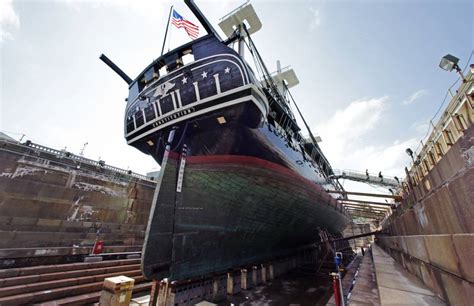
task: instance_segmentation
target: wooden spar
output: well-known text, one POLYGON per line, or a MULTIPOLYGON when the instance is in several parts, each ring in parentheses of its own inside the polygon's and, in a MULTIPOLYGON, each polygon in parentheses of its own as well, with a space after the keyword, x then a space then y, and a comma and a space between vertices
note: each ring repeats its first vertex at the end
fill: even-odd
POLYGON ((394 199, 395 201, 399 202, 402 200, 401 196, 395 195, 375 194, 371 193, 353 192, 346 191, 332 190, 325 190, 329 193, 333 193, 350 195, 365 196, 371 197, 388 198, 394 199))

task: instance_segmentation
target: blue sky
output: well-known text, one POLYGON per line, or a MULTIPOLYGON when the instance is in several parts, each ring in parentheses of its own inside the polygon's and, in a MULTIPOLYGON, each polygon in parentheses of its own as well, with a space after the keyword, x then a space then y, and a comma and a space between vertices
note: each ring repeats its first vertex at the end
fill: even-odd
MULTIPOLYGON (((440 58, 450 52, 461 59, 460 64, 464 68, 473 49, 474 34, 472 17, 474 1, 251 1, 263 24, 262 30, 254 35, 254 40, 270 70, 275 70, 277 58, 283 66, 292 65, 301 83, 292 89, 292 93, 315 133, 323 138, 321 145, 334 168, 378 172, 402 176, 404 167, 410 161, 404 152, 407 146, 414 148, 427 130, 429 121, 443 99, 447 89, 457 78, 456 73, 448 73, 438 68, 440 58)), ((42 1, 0 0, 1 70, 0 129, 19 139, 22 134, 39 143, 78 153, 85 142, 89 143, 84 155, 94 159, 101 158, 113 165, 144 173, 156 166, 153 160, 127 145, 123 137, 123 116, 127 85, 97 58, 104 52, 133 78, 155 58, 159 56, 170 2, 162 1, 103 0, 99 1, 42 1)), ((195 1, 216 27, 219 19, 244 1, 195 1)), ((172 47, 188 39, 183 30, 173 29, 171 35, 172 47)), ((179 13, 192 21, 196 20, 182 2, 173 2, 179 13)))

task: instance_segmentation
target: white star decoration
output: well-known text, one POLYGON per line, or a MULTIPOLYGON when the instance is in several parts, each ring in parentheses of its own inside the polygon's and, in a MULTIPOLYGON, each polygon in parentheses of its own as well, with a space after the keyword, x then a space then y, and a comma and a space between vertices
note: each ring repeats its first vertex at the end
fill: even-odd
POLYGON ((231 68, 227 67, 225 69, 225 74, 226 74, 230 73, 230 69, 231 68))
POLYGON ((182 83, 182 84, 186 84, 187 82, 187 78, 183 76, 182 83))
POLYGON ((202 74, 201 74, 203 78, 207 78, 207 72, 205 71, 204 70, 202 74))

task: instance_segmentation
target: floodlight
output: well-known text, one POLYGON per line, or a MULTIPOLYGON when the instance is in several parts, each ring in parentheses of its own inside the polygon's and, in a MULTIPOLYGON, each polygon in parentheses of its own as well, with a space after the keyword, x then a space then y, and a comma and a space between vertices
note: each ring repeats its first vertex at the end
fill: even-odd
POLYGON ((446 54, 441 60, 439 66, 442 69, 447 71, 451 71, 457 67, 458 67, 457 64, 459 61, 460 60, 456 57, 450 54, 446 54))
POLYGON ((458 65, 459 59, 451 54, 446 54, 441 60, 439 66, 442 69, 446 71, 451 71, 454 69, 460 76, 464 84, 467 81, 463 74, 462 70, 461 69, 458 65))

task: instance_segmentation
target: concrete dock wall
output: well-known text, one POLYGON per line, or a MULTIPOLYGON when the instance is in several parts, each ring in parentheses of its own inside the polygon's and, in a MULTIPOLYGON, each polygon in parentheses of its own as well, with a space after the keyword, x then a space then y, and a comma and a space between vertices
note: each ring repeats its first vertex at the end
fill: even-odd
POLYGON ((106 246, 138 246, 142 245, 155 185, 152 181, 121 169, 116 170, 103 164, 93 163, 74 155, 66 155, 62 152, 42 147, 38 148, 16 143, 1 141, 0 146, 0 259, 13 254, 10 249, 50 247, 80 247, 93 245, 99 231, 99 239, 104 240, 106 246))
POLYGON ((413 189, 411 193, 406 195, 404 200, 391 217, 384 222, 382 230, 389 235, 379 235, 376 242, 388 252, 408 270, 417 276, 442 299, 452 305, 468 305, 474 298, 474 141, 474 126, 472 125, 445 155, 413 189))

